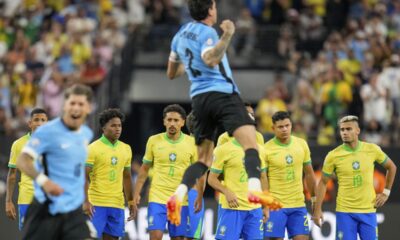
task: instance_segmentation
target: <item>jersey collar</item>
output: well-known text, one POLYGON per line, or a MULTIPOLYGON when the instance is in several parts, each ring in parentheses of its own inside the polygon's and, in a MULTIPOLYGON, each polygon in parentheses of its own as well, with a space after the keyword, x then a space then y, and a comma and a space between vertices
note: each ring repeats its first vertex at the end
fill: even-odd
POLYGON ((164 136, 165 140, 172 144, 176 144, 181 142, 182 141, 184 136, 182 132, 180 132, 180 135, 178 139, 177 140, 173 140, 169 138, 166 132, 165 131, 164 136))
POLYGON ((342 145, 344 149, 345 150, 349 152, 355 152, 359 150, 361 146, 361 141, 358 141, 357 145, 355 149, 353 149, 346 144, 343 143, 342 145))
POLYGON ((100 141, 104 143, 104 144, 113 148, 117 146, 119 142, 118 139, 115 144, 113 144, 103 135, 105 134, 103 134, 100 139, 100 141))
POLYGON ((292 136, 290 136, 290 139, 288 144, 283 144, 285 143, 280 142, 278 138, 274 137, 273 140, 276 144, 283 147, 287 147, 291 145, 292 141, 292 136))

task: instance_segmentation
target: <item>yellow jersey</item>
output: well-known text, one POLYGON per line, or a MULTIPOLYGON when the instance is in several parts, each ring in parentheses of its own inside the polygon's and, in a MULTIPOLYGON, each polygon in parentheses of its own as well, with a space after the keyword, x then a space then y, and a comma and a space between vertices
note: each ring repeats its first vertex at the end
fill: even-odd
MULTIPOLYGON (((210 171, 219 174, 224 173, 224 185, 231 191, 236 194, 238 199, 239 207, 233 210, 250 210, 255 209, 262 206, 258 204, 252 204, 248 202, 248 177, 245 169, 244 162, 244 158, 245 154, 240 144, 234 139, 226 143, 215 148, 214 153, 214 159, 210 171)), ((261 165, 262 171, 265 171, 265 152, 261 145, 259 147, 259 154, 261 161, 261 165)), ((220 203, 224 209, 231 209, 225 197, 222 198, 223 194, 220 197, 220 203)))
MULTIPOLYGON (((217 146, 219 146, 225 143, 233 140, 234 139, 233 135, 231 138, 227 132, 226 132, 222 134, 218 137, 217 144, 217 146)), ((264 143, 264 139, 263 135, 259 132, 256 132, 256 140, 258 144, 263 145, 264 143)))
MULTIPOLYGON (((234 137, 230 137, 228 133, 226 132, 222 134, 218 137, 217 144, 217 146, 219 146, 223 144, 231 141, 235 139, 234 137)), ((263 135, 259 132, 257 130, 256 135, 256 140, 259 145, 263 145, 264 143, 264 139, 263 135)), ((225 197, 223 193, 220 193, 218 202, 221 206, 222 202, 226 201, 225 197)), ((221 181, 222 184, 224 184, 224 181, 221 181)))
POLYGON ((90 183, 88 193, 90 203, 96 206, 111 207, 124 209, 125 204, 123 190, 123 172, 125 168, 130 170, 131 166, 132 153, 131 148, 129 145, 119 141, 113 144, 103 135, 102 137, 89 145, 88 152, 88 158, 86 162, 86 166, 91 168, 90 176, 90 183))
MULTIPOLYGON (((33 180, 28 176, 25 173, 21 172, 21 176, 19 184, 18 204, 30 204, 33 198, 34 192, 33 180)), ((16 168, 16 161, 19 154, 20 154, 22 149, 27 142, 30 138, 30 134, 29 133, 14 141, 11 148, 10 159, 8 165, 9 168, 16 168)))
MULTIPOLYGON (((145 153, 143 160, 144 164, 152 165, 153 171, 153 175, 150 187, 149 196, 149 202, 153 202, 162 204, 166 204, 169 197, 173 195, 175 190, 180 183, 187 168, 198 159, 197 154, 197 149, 195 143, 194 138, 183 133, 179 137, 176 141, 169 139, 166 133, 162 133, 151 136, 148 140, 145 153)), ((187 206, 187 198, 184 199, 183 205, 187 206)))
POLYGON ((291 136, 289 144, 283 144, 275 137, 267 142, 265 145, 266 157, 266 164, 270 191, 273 196, 283 203, 285 208, 290 208, 305 207, 305 199, 303 191, 303 166, 306 165, 311 164, 311 156, 309 148, 307 144, 303 139, 293 136, 291 136))
POLYGON ((344 144, 329 152, 325 159, 322 171, 324 175, 331 176, 334 172, 337 177, 339 185, 336 204, 336 211, 342 212, 359 213, 367 213, 376 212, 374 205, 374 200, 376 197, 373 181, 374 169, 374 163, 376 162, 383 165, 387 160, 388 158, 381 148, 375 144, 359 141, 357 146, 354 150, 344 144))

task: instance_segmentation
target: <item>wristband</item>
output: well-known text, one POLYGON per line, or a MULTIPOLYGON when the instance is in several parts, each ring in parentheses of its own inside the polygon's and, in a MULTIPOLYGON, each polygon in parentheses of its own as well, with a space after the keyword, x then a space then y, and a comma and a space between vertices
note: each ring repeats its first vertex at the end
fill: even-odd
POLYGON ((46 181, 47 182, 49 180, 47 176, 45 174, 41 173, 35 178, 35 180, 38 185, 42 187, 46 181))
POLYGON ((389 196, 391 192, 391 190, 390 190, 386 188, 385 188, 382 193, 388 197, 389 197, 389 196))

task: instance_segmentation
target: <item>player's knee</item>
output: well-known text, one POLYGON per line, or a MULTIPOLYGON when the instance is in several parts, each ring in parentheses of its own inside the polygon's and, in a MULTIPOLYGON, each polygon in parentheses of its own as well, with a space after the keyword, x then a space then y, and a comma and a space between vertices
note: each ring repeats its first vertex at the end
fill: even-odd
POLYGON ((260 178, 261 174, 261 170, 260 165, 261 165, 258 152, 256 149, 247 149, 245 152, 245 167, 249 178, 260 178))

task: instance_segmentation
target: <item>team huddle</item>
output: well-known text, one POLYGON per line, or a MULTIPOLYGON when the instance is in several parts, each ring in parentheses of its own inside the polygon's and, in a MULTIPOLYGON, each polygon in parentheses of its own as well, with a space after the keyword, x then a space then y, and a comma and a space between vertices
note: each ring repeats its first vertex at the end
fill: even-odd
POLYGON ((203 194, 206 182, 220 194, 217 226, 215 239, 283 239, 286 231, 293 240, 305 240, 309 238, 309 225, 303 187, 303 180, 311 196, 311 213, 313 222, 320 227, 323 223, 322 204, 329 179, 333 178, 338 180, 336 239, 357 240, 357 235, 364 240, 378 240, 376 208, 383 206, 389 197, 397 168, 392 160, 376 145, 359 140, 360 129, 357 116, 345 116, 339 120, 338 127, 343 144, 328 152, 322 169, 323 175, 317 186, 312 165, 310 150, 306 141, 291 134, 292 124, 289 113, 280 111, 272 115, 274 137, 265 143, 261 134, 256 131, 253 108, 242 101, 239 90, 233 78, 226 54, 227 49, 236 28, 230 20, 223 20, 220 26, 223 33, 220 38, 212 26, 218 21, 215 0, 188 0, 189 11, 194 21, 183 25, 172 40, 167 72, 168 78, 173 79, 186 73, 191 83, 192 112, 188 116, 183 108, 176 104, 168 105, 163 112, 164 132, 152 136, 148 139, 142 165, 133 188, 131 170, 132 151, 129 145, 120 141, 124 115, 119 109, 105 109, 98 118, 102 133, 100 138, 92 142, 93 131, 84 124, 87 116, 91 111, 93 94, 90 88, 79 84, 66 89, 62 116, 48 122, 46 112, 41 109, 33 109, 29 122, 30 132, 12 145, 7 182, 6 211, 8 218, 17 219, 17 214, 12 199, 15 186, 17 169, 21 171, 21 180, 19 184, 18 211, 19 225, 24 239, 34 240, 53 239, 77 240, 101 238, 107 240, 124 237, 125 220, 129 221, 135 219, 146 179, 151 175, 148 208, 148 230, 152 240, 162 239, 166 226, 172 239, 201 239, 204 210, 203 194), (385 190, 381 193, 376 194, 373 186, 373 174, 375 161, 387 170, 385 190), (223 128, 226 132, 220 136, 216 136, 217 130, 223 128), (186 123, 190 135, 184 134, 182 130, 186 123), (125 205, 129 210, 129 216, 125 216, 125 205))

